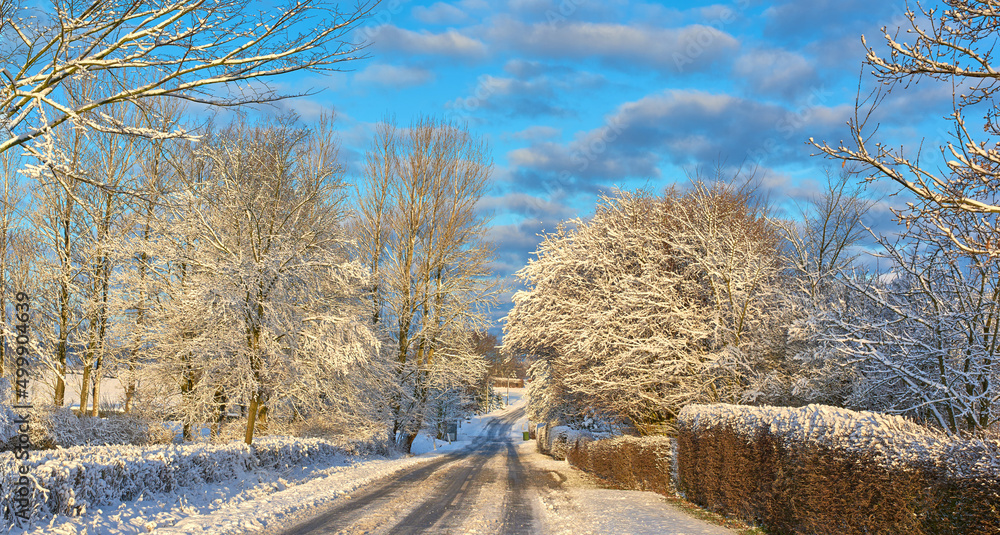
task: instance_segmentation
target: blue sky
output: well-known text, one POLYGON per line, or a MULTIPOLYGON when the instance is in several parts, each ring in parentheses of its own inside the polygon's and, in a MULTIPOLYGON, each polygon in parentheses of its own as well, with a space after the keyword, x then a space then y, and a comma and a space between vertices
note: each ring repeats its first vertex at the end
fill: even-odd
MULTIPOLYGON (((881 26, 893 29, 905 24, 903 1, 853 0, 690 2, 642 2, 578 0, 534 0, 433 2, 385 0, 351 36, 370 43, 368 59, 343 65, 351 71, 281 80, 285 90, 318 90, 316 95, 283 102, 308 120, 324 109, 336 110, 349 175, 358 171, 375 123, 392 114, 402 126, 423 114, 464 121, 490 144, 495 165, 493 187, 482 208, 494 216, 491 236, 498 248, 497 275, 505 278, 525 264, 545 231, 553 231, 560 220, 591 214, 599 194, 617 189, 647 187, 658 191, 671 184, 686 182, 693 173, 717 167, 755 166, 778 209, 788 210, 822 184, 826 167, 839 171, 840 163, 822 159, 805 142, 810 137, 835 143, 849 135, 845 122, 853 115, 864 55, 862 33, 873 46, 881 43, 881 26)), ((879 138, 889 143, 915 145, 923 138, 938 146, 948 124, 940 119, 949 112, 950 87, 921 84, 893 94, 877 112, 879 138)), ((865 223, 890 229, 887 206, 901 203, 887 196, 865 223)), ((861 80, 863 94, 873 86, 869 76, 861 80)))

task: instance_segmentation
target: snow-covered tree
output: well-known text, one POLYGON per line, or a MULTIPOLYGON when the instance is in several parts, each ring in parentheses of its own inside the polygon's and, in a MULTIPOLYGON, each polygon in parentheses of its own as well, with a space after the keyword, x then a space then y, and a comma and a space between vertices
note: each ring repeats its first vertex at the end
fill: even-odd
POLYGON ((780 269, 779 236, 750 190, 734 182, 709 184, 696 181, 688 191, 668 190, 662 198, 627 192, 603 199, 591 221, 575 220, 546 236, 532 261, 516 274, 530 289, 517 293, 505 326, 504 350, 535 355, 539 360, 532 365, 531 403, 558 403, 559 407, 530 407, 534 416, 574 422, 612 419, 645 430, 670 421, 681 407, 690 402, 740 399, 753 364, 766 358, 773 338, 768 316, 775 306, 775 282, 780 269))
POLYGON ((84 132, 64 126, 46 136, 46 152, 50 161, 60 161, 59 166, 25 165, 25 173, 33 181, 34 205, 31 215, 33 234, 39 246, 38 260, 34 267, 38 290, 35 295, 33 308, 37 338, 42 350, 38 356, 40 365, 53 377, 53 402, 57 407, 65 403, 66 373, 74 358, 81 353, 85 343, 84 329, 86 318, 82 293, 84 275, 81 266, 80 238, 84 233, 79 196, 82 184, 72 181, 64 188, 65 176, 60 177, 64 170, 77 175, 81 166, 86 142, 84 132))
POLYGON ((822 337, 838 353, 841 364, 850 367, 856 377, 847 404, 856 408, 908 415, 933 424, 951 433, 976 432, 989 428, 1000 420, 1000 366, 997 362, 1000 308, 1000 269, 995 262, 965 255, 953 242, 921 224, 913 227, 903 240, 893 242, 881 237, 880 244, 892 267, 887 273, 858 272, 845 279, 848 292, 841 310, 829 319, 822 337))
MULTIPOLYGON (((130 208, 125 214, 116 240, 111 242, 111 255, 119 265, 118 277, 129 284, 118 284, 109 305, 117 320, 111 324, 112 337, 118 340, 116 358, 110 363, 124 390, 123 411, 131 412, 137 392, 141 360, 150 343, 145 339, 150 311, 157 303, 155 273, 151 266, 157 260, 151 256, 154 233, 166 216, 165 196, 170 186, 171 159, 184 148, 184 144, 173 139, 151 139, 139 146, 133 187, 136 194, 125 198, 130 208)), ((152 99, 145 108, 150 111, 137 119, 154 123, 148 127, 159 130, 170 130, 180 119, 184 108, 173 101, 165 99, 152 99)))
POLYGON ((311 130, 296 126, 290 117, 255 126, 240 122, 214 133, 176 166, 178 189, 168 194, 166 218, 150 246, 162 286, 157 291, 163 302, 146 323, 155 368, 177 381, 187 424, 217 417, 227 404, 240 404, 247 409, 245 441, 251 443, 256 428, 266 425, 269 413, 293 415, 319 409, 365 410, 337 405, 356 397, 352 375, 361 367, 366 379, 379 374, 378 346, 366 308, 362 317, 360 290, 367 284, 367 271, 352 259, 351 244, 343 227, 345 212, 337 149, 328 118, 311 130))
POLYGON ((762 378, 756 401, 779 405, 796 405, 814 403, 842 406, 849 395, 853 379, 853 370, 843 362, 839 355, 824 339, 828 316, 844 307, 846 290, 842 278, 853 270, 860 253, 859 245, 870 235, 861 221, 875 203, 856 182, 856 174, 844 171, 837 177, 828 170, 826 188, 805 200, 796 221, 780 222, 786 241, 787 270, 783 279, 782 321, 787 324, 786 357, 783 363, 762 378))
POLYGON ((362 258, 373 274, 369 311, 384 339, 387 358, 393 360, 397 389, 390 393, 391 433, 399 448, 406 452, 424 425, 427 406, 436 385, 476 383, 485 371, 481 358, 466 346, 469 331, 485 328, 487 306, 494 301, 497 289, 489 278, 493 249, 485 240, 486 222, 475 206, 488 188, 492 165, 486 147, 465 129, 431 119, 421 119, 403 131, 388 121, 379 124, 358 189, 360 215, 358 225, 362 258))
MULTIPOLYGON (((83 279, 82 289, 87 332, 84 349, 79 356, 82 374, 80 398, 81 412, 85 412, 89 397, 93 405, 92 416, 98 416, 102 380, 108 369, 113 367, 119 343, 109 339, 115 313, 113 305, 119 285, 115 275, 120 263, 115 254, 116 244, 125 234, 125 222, 132 209, 131 202, 135 198, 120 192, 139 190, 141 178, 137 173, 137 164, 147 142, 144 138, 112 132, 89 132, 79 176, 86 178, 76 198, 81 210, 83 233, 80 238, 81 264, 83 279), (103 184, 99 188, 92 184, 103 184)), ((104 108, 105 114, 118 124, 139 127, 146 123, 139 108, 123 103, 113 103, 104 108)), ((81 94, 81 100, 94 93, 121 86, 120 82, 98 83, 96 79, 68 86, 81 94)))
MULTIPOLYGON (((39 187, 35 213, 35 228, 42 236, 43 247, 39 273, 52 290, 58 287, 57 300, 43 294, 44 312, 53 318, 58 317, 44 346, 50 369, 54 371, 57 403, 62 394, 66 365, 79 365, 83 373, 79 402, 84 411, 92 397, 95 416, 100 404, 100 385, 116 345, 108 342, 109 330, 114 320, 112 306, 118 286, 113 278, 117 263, 114 250, 124 231, 123 223, 136 197, 122 192, 137 190, 137 157, 148 142, 143 138, 112 131, 87 132, 75 119, 52 132, 47 132, 34 147, 44 157, 25 166, 27 173, 39 187)), ((118 80, 104 80, 95 77, 64 84, 73 101, 83 101, 116 89, 126 82, 118 80)), ((128 103, 114 103, 104 107, 104 114, 121 125, 143 125, 151 115, 128 103)))
POLYGON ((862 377, 854 401, 862 406, 914 415, 928 420, 953 433, 984 428, 996 421, 996 361, 994 357, 996 329, 996 258, 1000 253, 1000 152, 996 94, 1000 79, 993 55, 1000 5, 990 0, 942 0, 940 8, 908 3, 905 28, 882 28, 883 47, 870 46, 862 36, 867 52, 865 60, 877 85, 871 94, 859 100, 846 143, 809 142, 827 156, 857 165, 870 181, 890 181, 915 200, 894 212, 906 231, 899 242, 880 241, 893 266, 890 274, 863 274, 848 279, 852 295, 831 337, 862 377), (924 142, 912 147, 891 145, 877 135, 879 107, 897 95, 930 84, 949 91, 951 113, 945 118, 951 137, 928 155, 924 142))

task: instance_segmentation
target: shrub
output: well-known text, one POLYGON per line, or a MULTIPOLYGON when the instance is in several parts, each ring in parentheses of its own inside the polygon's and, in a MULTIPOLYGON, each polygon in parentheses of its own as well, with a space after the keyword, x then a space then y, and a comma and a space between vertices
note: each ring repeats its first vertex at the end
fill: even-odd
MULTIPOLYGON (((86 446, 33 452, 27 462, 32 486, 28 501, 33 507, 32 518, 56 514, 80 515, 90 508, 132 500, 142 493, 169 492, 182 487, 194 488, 202 484, 232 480, 255 468, 282 469, 305 462, 350 453, 338 445, 318 439, 301 439, 285 437, 260 437, 251 447, 241 443, 220 445, 203 443, 186 445, 166 445, 147 447, 121 445, 105 446, 86 446)), ((19 461, 15 461, 13 453, 1 453, 0 458, 0 502, 13 503, 19 461)), ((15 521, 13 508, 5 508, 0 511, 0 517, 7 521, 15 521)))

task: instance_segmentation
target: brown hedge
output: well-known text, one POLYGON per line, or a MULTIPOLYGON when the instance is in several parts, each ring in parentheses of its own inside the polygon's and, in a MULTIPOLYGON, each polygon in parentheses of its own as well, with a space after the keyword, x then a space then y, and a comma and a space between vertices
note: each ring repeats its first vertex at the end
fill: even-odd
POLYGON ((570 464, 595 475, 613 486, 623 489, 647 490, 665 494, 673 494, 674 487, 671 481, 672 450, 671 441, 668 437, 631 437, 627 436, 610 439, 594 440, 585 435, 580 435, 573 444, 569 444, 566 457, 570 464))
POLYGON ((678 485, 688 499, 704 507, 766 526, 770 533, 790 533, 843 535, 880 533, 997 535, 1000 531, 1000 479, 959 477, 949 471, 947 463, 937 462, 903 463, 890 467, 881 459, 873 455, 822 444, 803 442, 788 443, 761 427, 750 437, 726 425, 694 432, 682 426, 678 438, 678 485))

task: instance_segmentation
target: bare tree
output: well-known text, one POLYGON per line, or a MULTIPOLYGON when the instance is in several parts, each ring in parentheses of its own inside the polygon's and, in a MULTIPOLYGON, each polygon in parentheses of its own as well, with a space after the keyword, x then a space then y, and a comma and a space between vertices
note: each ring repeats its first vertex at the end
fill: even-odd
POLYGON ((30 250, 22 246, 27 244, 24 236, 27 232, 22 226, 26 213, 27 194, 25 188, 18 181, 21 158, 15 158, 12 153, 2 153, 0 157, 0 219, 0 378, 6 374, 8 336, 7 303, 13 301, 12 297, 16 292, 28 290, 25 285, 26 280, 15 276, 17 266, 25 260, 30 250))
POLYGON ((269 102, 295 95, 281 94, 268 85, 268 80, 288 72, 335 70, 341 62, 357 59, 361 47, 340 42, 347 33, 375 7, 377 1, 359 3, 354 11, 343 13, 338 7, 319 0, 299 0, 257 11, 244 0, 171 0, 163 3, 138 0, 85 1, 52 0, 45 8, 4 0, 0 34, 5 44, 0 69, 1 153, 20 145, 34 151, 30 143, 68 120, 97 131, 111 131, 155 137, 185 135, 183 129, 164 131, 150 126, 125 125, 100 110, 114 103, 141 104, 145 99, 167 97, 216 106, 232 106, 249 103, 269 102), (76 98, 64 90, 67 83, 100 74, 109 80, 144 80, 92 98, 76 98))
POLYGON ((40 356, 48 371, 52 373, 53 403, 58 406, 64 405, 68 366, 82 348, 81 328, 85 321, 81 291, 83 283, 83 272, 80 266, 80 237, 84 232, 79 198, 81 183, 74 181, 63 182, 62 170, 70 169, 76 175, 81 166, 86 142, 83 132, 63 125, 48 141, 46 150, 64 160, 64 164, 57 167, 49 167, 42 165, 25 165, 26 175, 33 180, 36 201, 31 217, 35 236, 40 248, 39 261, 35 267, 39 288, 36 311, 39 321, 38 335, 44 349, 40 356))
POLYGON ((406 452, 424 424, 424 411, 437 385, 455 384, 456 378, 474 382, 486 369, 467 343, 468 331, 485 327, 485 307, 494 301, 497 289, 489 279, 493 248, 485 241, 486 221, 475 208, 488 186, 492 165, 486 147, 463 128, 430 119, 422 119, 403 132, 388 121, 379 127, 367 160, 365 175, 359 189, 361 250, 374 275, 372 302, 378 329, 389 339, 399 391, 391 393, 392 438, 406 452))
POLYGON ((843 270, 848 269, 857 259, 857 252, 854 248, 869 235, 862 220, 875 204, 875 200, 866 195, 861 186, 855 183, 855 174, 845 171, 835 178, 831 170, 826 171, 826 187, 820 192, 808 198, 800 213, 799 222, 782 222, 782 228, 789 243, 789 259, 797 275, 796 279, 805 286, 800 289, 813 300, 821 299, 843 270))
POLYGON ((996 21, 1000 14, 1000 6, 991 0, 943 0, 944 9, 906 9, 909 24, 902 36, 883 27, 883 37, 889 51, 885 56, 861 38, 867 49, 865 61, 879 86, 866 98, 858 98, 855 115, 849 122, 850 142, 833 145, 811 141, 814 147, 834 158, 860 164, 860 171, 873 173, 867 180, 889 179, 914 195, 918 201, 895 213, 907 226, 917 219, 927 219, 935 230, 967 254, 1000 255, 1000 146, 992 138, 1000 132, 994 95, 1000 87, 1000 71, 995 65, 993 55, 996 21), (941 158, 939 165, 922 163, 921 147, 895 147, 879 141, 875 136, 877 125, 871 125, 877 109, 893 92, 906 90, 920 82, 949 84, 953 89, 953 107, 950 117, 954 140, 939 147, 941 158), (967 112, 983 113, 981 126, 967 128, 967 112), (977 140, 975 132, 981 129, 986 136, 977 140), (905 41, 903 37, 912 37, 912 43, 905 41), (971 219, 964 214, 978 215, 971 219))

